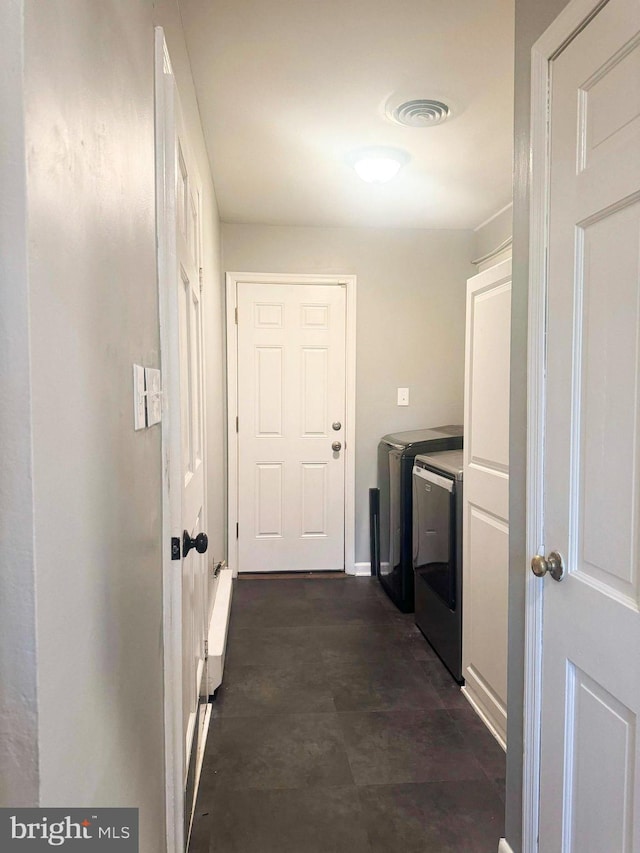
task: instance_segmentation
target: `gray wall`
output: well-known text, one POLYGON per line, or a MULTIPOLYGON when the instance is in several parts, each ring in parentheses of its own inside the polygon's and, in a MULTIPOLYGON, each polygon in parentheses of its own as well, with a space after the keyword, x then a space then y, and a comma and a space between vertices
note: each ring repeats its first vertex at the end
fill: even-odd
POLYGON ((2 261, 1 320, 0 380, 2 384, 0 508, 3 562, 0 614, 1 803, 53 806, 139 806, 142 853, 160 853, 165 849, 164 782, 160 428, 133 432, 132 364, 160 365, 156 265, 154 148, 154 23, 165 25, 188 128, 204 184, 206 345, 209 353, 209 474, 215 488, 209 504, 212 557, 224 557, 223 522, 222 341, 218 216, 177 7, 173 0, 86 3, 79 0, 13 0, 3 8, 1 100, 6 131, 2 141, 2 261))
POLYGON ((514 154, 513 267, 510 411, 510 552, 509 619, 508 723, 506 837, 515 853, 521 851, 522 817, 522 761, 523 725, 525 580, 528 567, 525 538, 527 363, 527 308, 529 245, 530 51, 533 44, 566 5, 566 0, 516 0, 515 31, 515 144, 514 154))
POLYGON ((334 273, 357 274, 356 536, 356 562, 369 562, 368 517, 368 488, 376 484, 376 450, 379 437, 389 432, 463 421, 464 330, 466 279, 475 272, 471 264, 474 232, 343 228, 222 225, 224 269, 237 272, 334 273), (396 387, 410 387, 410 407, 396 406, 396 387))

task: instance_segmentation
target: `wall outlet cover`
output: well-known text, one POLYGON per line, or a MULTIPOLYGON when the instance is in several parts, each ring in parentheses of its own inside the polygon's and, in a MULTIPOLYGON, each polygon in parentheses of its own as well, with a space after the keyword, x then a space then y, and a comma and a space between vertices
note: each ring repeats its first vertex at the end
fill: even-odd
POLYGON ((145 370, 143 366, 133 364, 134 416, 134 429, 138 430, 146 428, 146 400, 145 377, 145 370))
POLYGON ((145 368, 147 403, 147 426, 153 426, 161 421, 162 413, 162 401, 161 370, 153 368, 145 368))
POLYGON ((409 388, 397 388, 397 406, 409 406, 409 388))

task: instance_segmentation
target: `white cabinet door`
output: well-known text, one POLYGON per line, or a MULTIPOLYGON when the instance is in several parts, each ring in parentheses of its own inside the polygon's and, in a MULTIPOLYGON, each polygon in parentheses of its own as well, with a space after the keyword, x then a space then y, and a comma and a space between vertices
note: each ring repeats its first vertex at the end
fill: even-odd
POLYGON ((346 287, 339 285, 262 284, 241 282, 237 284, 238 328, 238 506, 239 572, 344 570, 345 430, 345 347, 346 287))
POLYGON ((547 357, 544 469, 544 544, 547 553, 557 551, 563 556, 567 574, 559 584, 548 575, 537 583, 544 584, 541 756, 540 851, 631 853, 640 850, 640 767, 637 722, 640 711, 640 578, 640 475, 640 7, 637 0, 610 0, 552 62, 547 357))
POLYGON ((468 280, 466 318, 465 409, 463 505, 463 663, 464 691, 501 742, 506 743, 508 572, 509 412, 511 279, 511 260, 506 260, 468 280))

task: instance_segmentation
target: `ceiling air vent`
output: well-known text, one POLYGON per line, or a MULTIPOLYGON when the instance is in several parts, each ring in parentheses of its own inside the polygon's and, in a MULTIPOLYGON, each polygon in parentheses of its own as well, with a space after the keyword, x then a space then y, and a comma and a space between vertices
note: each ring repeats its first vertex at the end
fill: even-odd
POLYGON ((411 99, 396 106, 388 105, 387 114, 390 119, 400 125, 419 128, 428 127, 444 122, 451 114, 450 106, 440 101, 428 99, 411 99))

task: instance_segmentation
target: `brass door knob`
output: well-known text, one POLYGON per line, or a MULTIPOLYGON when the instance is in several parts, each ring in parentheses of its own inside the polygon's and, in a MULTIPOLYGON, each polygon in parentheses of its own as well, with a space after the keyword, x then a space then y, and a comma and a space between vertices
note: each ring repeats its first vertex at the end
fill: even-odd
POLYGON ((538 577, 544 577, 548 572, 554 580, 559 582, 565 577, 565 569, 563 559, 560 552, 552 551, 547 558, 541 555, 534 556, 531 560, 531 571, 538 577))

